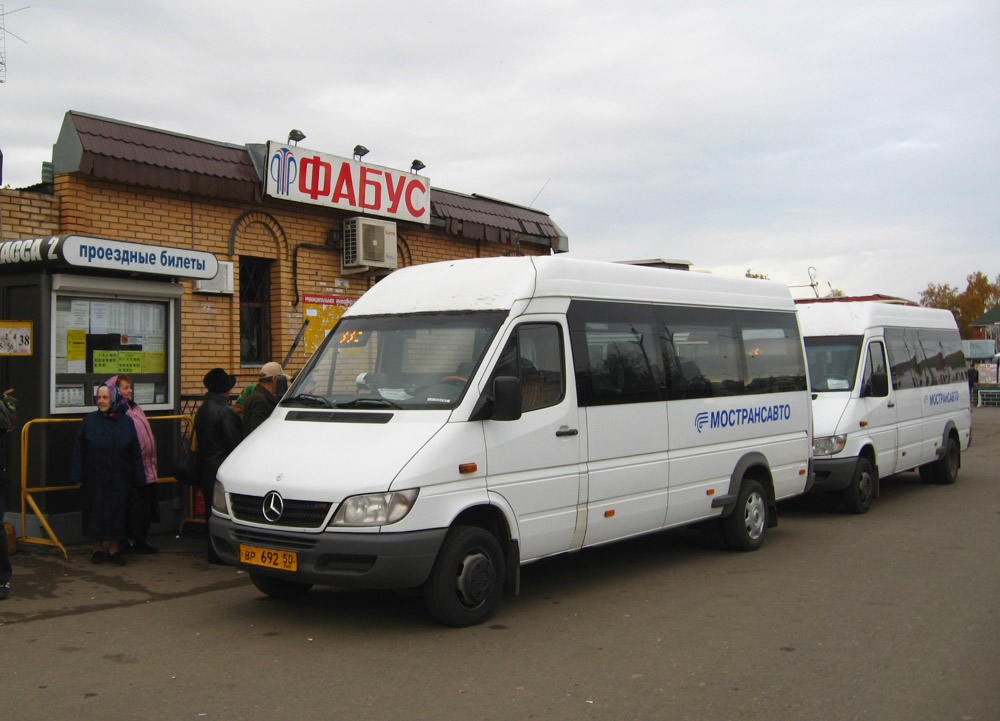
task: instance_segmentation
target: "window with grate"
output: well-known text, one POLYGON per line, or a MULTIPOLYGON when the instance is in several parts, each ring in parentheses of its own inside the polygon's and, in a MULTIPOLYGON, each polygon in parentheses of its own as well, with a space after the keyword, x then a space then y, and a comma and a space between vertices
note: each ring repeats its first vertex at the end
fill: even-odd
POLYGON ((241 365, 251 365, 262 364, 270 360, 270 261, 263 259, 247 257, 240 257, 240 327, 241 365))

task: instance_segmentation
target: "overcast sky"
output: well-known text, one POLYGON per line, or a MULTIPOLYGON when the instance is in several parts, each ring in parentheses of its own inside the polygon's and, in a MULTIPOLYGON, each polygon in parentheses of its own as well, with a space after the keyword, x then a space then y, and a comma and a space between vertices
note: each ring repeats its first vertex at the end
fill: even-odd
POLYGON ((616 260, 663 258, 690 260, 698 269, 741 276, 749 269, 794 286, 808 284, 812 266, 824 295, 831 286, 851 294, 887 293, 916 300, 929 283, 948 283, 962 290, 971 271, 1000 276, 1000 12, 998 0, 632 1, 585 0, 312 2, 231 0, 107 1, 6 0, 6 82, 0 86, 0 148, 4 154, 3 183, 16 188, 39 182, 41 163, 50 158, 65 112, 71 109, 236 145, 286 139, 291 127, 306 132, 302 147, 347 157, 358 142, 370 148, 370 163, 403 169, 419 157, 434 187, 478 194, 545 210, 568 236, 572 256, 616 260))

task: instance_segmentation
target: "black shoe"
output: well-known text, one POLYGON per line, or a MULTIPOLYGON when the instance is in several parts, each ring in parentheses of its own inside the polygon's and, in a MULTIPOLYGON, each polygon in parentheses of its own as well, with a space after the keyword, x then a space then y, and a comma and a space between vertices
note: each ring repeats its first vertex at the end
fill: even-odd
POLYGON ((119 553, 113 553, 108 556, 109 561, 119 566, 125 566, 126 562, 125 558, 119 553))
POLYGON ((158 548, 150 544, 144 540, 138 540, 133 542, 131 549, 140 554, 146 554, 146 555, 158 553, 158 548))
POLYGON ((0 585, 0 600, 5 600, 9 597, 10 591, 10 587, 9 583, 4 583, 6 584, 0 585))
POLYGON ((104 560, 104 553, 101 551, 94 551, 91 558, 93 564, 102 564, 104 560))

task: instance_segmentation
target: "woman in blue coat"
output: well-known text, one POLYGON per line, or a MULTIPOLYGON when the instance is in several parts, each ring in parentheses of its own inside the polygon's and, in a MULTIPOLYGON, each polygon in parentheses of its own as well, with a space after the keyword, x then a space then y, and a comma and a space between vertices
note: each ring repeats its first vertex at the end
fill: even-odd
POLYGON ((97 411, 87 414, 82 420, 73 451, 71 482, 82 485, 82 528, 84 537, 93 540, 92 562, 103 563, 106 543, 108 560, 121 566, 126 563, 119 551, 118 540, 126 536, 126 503, 129 487, 146 483, 139 441, 133 422, 125 412, 125 402, 117 388, 103 383, 96 392, 97 411))

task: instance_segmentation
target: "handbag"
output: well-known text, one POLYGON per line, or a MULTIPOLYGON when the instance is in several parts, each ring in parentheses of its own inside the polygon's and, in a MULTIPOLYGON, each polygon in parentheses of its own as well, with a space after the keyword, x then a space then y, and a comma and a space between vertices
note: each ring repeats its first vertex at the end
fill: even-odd
POLYGON ((174 458, 174 476, 178 482, 187 485, 196 486, 200 485, 196 439, 192 430, 192 436, 190 444, 185 443, 182 438, 180 447, 174 458))

